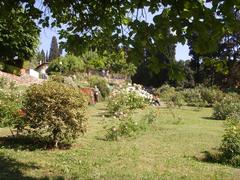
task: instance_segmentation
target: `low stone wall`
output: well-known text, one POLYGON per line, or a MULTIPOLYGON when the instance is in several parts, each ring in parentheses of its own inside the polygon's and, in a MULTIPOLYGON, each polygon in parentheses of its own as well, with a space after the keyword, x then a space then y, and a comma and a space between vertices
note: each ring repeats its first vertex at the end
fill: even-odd
POLYGON ((41 83, 45 80, 35 78, 27 74, 24 74, 20 76, 12 75, 14 74, 7 73, 0 71, 0 77, 2 77, 14 82, 18 85, 28 85, 41 83))

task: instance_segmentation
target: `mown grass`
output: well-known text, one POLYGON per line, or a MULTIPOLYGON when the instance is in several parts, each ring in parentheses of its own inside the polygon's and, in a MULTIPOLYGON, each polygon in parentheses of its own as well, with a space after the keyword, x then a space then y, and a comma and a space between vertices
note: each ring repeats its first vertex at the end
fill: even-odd
MULTIPOLYGON (((1 140, 8 133, 8 129, 0 129, 1 138, 0 141, 0 179, 32 179, 36 178, 45 179, 238 179, 240 176, 240 169, 215 163, 204 162, 204 154, 209 151, 216 151, 221 141, 221 137, 223 133, 223 121, 211 120, 212 109, 208 108, 197 110, 193 108, 185 107, 178 109, 169 110, 163 108, 159 110, 159 116, 156 123, 150 126, 146 131, 140 132, 137 136, 117 141, 106 141, 104 138, 106 133, 105 126, 110 126, 115 119, 102 117, 105 111, 105 104, 101 103, 97 105, 89 107, 88 116, 89 116, 88 131, 84 136, 80 137, 70 150, 44 150, 36 147, 33 151, 23 145, 17 144, 13 145, 1 140)), ((148 109, 138 111, 134 114, 134 118, 141 119, 148 110, 148 109)))

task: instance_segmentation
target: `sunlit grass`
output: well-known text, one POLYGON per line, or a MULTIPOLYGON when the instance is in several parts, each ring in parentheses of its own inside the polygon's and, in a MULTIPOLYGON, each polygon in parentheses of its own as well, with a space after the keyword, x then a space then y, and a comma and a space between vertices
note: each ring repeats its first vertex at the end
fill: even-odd
MULTIPOLYGON (((2 144, 0 150, 0 180, 9 177, 15 178, 19 177, 23 178, 27 178, 31 177, 36 178, 56 178, 63 177, 67 179, 152 179, 237 179, 240 175, 240 169, 235 168, 214 163, 208 163, 200 160, 204 155, 204 151, 212 151, 219 146, 223 132, 223 121, 211 120, 212 109, 206 108, 198 110, 188 107, 184 107, 180 109, 159 109, 159 116, 155 124, 151 125, 146 131, 140 132, 137 136, 129 138, 124 138, 117 141, 105 141, 104 138, 106 133, 105 126, 110 126, 116 119, 104 117, 105 107, 105 103, 101 103, 95 106, 90 106, 88 112, 89 120, 87 133, 78 139, 71 149, 67 150, 42 150, 38 149, 31 151, 24 149, 18 150, 2 144), (15 175, 14 172, 10 167, 15 167, 15 175)), ((140 119, 150 110, 146 109, 135 112, 134 119, 140 119)), ((7 129, 0 129, 0 134, 6 135, 7 129)))

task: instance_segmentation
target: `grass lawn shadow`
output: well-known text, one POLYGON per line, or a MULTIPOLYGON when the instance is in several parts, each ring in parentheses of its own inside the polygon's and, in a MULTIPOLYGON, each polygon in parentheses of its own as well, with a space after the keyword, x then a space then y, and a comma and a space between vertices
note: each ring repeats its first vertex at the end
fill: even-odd
POLYGON ((110 141, 108 140, 107 139, 107 138, 103 136, 102 137, 98 136, 95 136, 95 139, 101 141, 110 141))
MULTIPOLYGON (((3 137, 0 137, 0 148, 12 149, 17 150, 27 150, 31 151, 38 150, 45 150, 52 149, 54 148, 53 143, 51 143, 48 141, 35 138, 28 136, 7 136, 3 137)), ((70 147, 70 145, 66 144, 68 145, 59 145, 59 149, 69 149, 70 147)))
POLYGON ((54 177, 50 177, 52 178, 46 176, 44 177, 37 178, 24 175, 23 171, 36 170, 40 169, 41 168, 34 163, 30 162, 31 163, 26 163, 20 162, 12 158, 5 156, 2 154, 0 154, 0 179, 3 180, 9 180, 7 179, 16 180, 20 179, 23 180, 36 180, 34 179, 42 180, 55 179, 62 180, 65 178, 61 176, 54 177))
MULTIPOLYGON (((222 153, 218 151, 217 152, 217 148, 214 152, 206 151, 201 152, 202 155, 200 157, 194 156, 193 157, 194 160, 201 162, 212 163, 223 164, 223 162, 222 153)), ((224 164, 225 166, 225 163, 224 164)))
POLYGON ((37 178, 28 177, 23 175, 22 170, 34 169, 38 169, 39 167, 32 163, 27 164, 20 162, 16 161, 16 160, 5 156, 1 154, 0 155, 0 175, 0 179, 25 179, 30 180, 35 179, 37 178))
POLYGON ((200 117, 203 119, 210 120, 221 121, 221 120, 214 118, 210 116, 211 117, 200 117))

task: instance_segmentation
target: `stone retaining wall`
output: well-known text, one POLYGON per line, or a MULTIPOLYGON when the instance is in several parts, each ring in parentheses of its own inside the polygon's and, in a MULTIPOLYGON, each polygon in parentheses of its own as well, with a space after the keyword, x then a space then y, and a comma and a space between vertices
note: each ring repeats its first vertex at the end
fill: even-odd
POLYGON ((29 85, 43 82, 45 80, 35 78, 27 74, 24 74, 20 76, 12 75, 14 74, 7 73, 0 71, 0 77, 2 77, 14 82, 18 85, 29 85))

